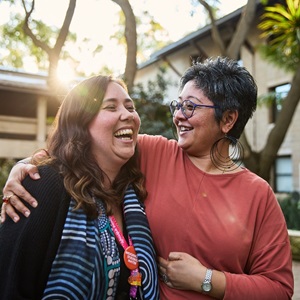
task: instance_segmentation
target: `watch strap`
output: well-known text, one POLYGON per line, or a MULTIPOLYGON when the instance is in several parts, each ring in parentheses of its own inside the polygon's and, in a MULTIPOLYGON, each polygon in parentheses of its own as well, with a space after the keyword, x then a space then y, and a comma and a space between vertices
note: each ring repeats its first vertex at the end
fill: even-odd
POLYGON ((207 269, 206 272, 204 282, 207 283, 211 283, 212 275, 212 271, 213 273, 212 269, 207 269))
POLYGON ((211 280, 212 282, 212 276, 213 270, 211 269, 207 269, 206 272, 204 280, 202 283, 201 288, 204 293, 207 293, 211 291, 212 287, 211 280))

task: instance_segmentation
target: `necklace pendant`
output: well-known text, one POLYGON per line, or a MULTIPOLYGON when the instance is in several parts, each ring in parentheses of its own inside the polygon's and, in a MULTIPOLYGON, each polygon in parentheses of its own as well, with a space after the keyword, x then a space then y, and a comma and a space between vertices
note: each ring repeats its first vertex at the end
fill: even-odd
POLYGON ((140 272, 134 272, 134 274, 131 274, 128 279, 129 284, 133 286, 141 286, 142 276, 140 272))

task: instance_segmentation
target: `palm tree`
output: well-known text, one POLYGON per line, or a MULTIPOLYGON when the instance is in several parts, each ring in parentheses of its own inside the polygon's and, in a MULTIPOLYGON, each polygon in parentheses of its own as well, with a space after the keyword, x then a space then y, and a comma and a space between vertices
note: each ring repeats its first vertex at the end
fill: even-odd
POLYGON ((263 21, 257 27, 263 31, 260 37, 267 38, 267 45, 264 45, 261 49, 265 57, 280 67, 284 68, 287 70, 295 72, 299 65, 300 59, 300 0, 286 0, 287 7, 281 4, 277 4, 265 8, 265 12, 262 16, 263 21))

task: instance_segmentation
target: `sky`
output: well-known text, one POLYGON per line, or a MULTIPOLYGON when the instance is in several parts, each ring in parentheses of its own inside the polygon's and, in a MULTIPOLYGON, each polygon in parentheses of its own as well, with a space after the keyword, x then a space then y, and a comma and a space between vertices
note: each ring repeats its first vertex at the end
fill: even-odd
MULTIPOLYGON (((78 42, 76 46, 67 50, 80 61, 80 66, 87 74, 99 71, 104 63, 117 74, 123 71, 125 63, 125 56, 124 49, 116 44, 116 41, 110 39, 111 35, 117 31, 116 26, 118 19, 119 6, 110 0, 77 0, 76 10, 69 30, 76 33, 78 42), (92 55, 92 49, 99 43, 104 46, 102 51, 96 57, 92 55), (83 42, 84 38, 90 38, 90 43, 83 42)), ((183 37, 187 34, 198 29, 205 17, 200 7, 191 17, 190 13, 191 9, 190 0, 129 0, 136 16, 145 9, 168 31, 169 37, 173 42, 183 37)), ((69 0, 36 0, 36 17, 42 19, 45 23, 61 27, 68 6, 69 0)), ((231 12, 245 4, 247 0, 220 0, 221 4, 220 9, 224 15, 231 12)), ((7 22, 9 19, 10 9, 7 4, 0 1, 0 24, 7 22)), ((25 70, 35 72, 31 59, 27 58, 25 70)), ((71 70, 70 66, 62 63, 63 76, 67 76, 67 70, 71 70)))

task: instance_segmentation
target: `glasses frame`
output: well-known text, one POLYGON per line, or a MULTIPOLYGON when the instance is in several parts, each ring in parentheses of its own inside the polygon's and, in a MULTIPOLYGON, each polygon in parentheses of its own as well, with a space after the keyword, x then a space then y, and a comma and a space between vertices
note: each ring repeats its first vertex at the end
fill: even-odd
POLYGON ((196 104, 192 101, 187 99, 188 100, 184 100, 181 104, 180 102, 176 100, 172 100, 169 106, 172 116, 174 117, 176 112, 180 111, 179 110, 179 108, 186 119, 187 119, 191 118, 194 114, 194 112, 197 107, 202 108, 219 108, 219 106, 217 105, 212 105, 196 104), (192 111, 190 116, 187 116, 184 107, 185 103, 186 103, 189 102, 193 107, 192 111), (172 110, 175 106, 176 108, 173 112, 172 110), (175 105, 171 105, 175 103, 177 104, 175 105))

